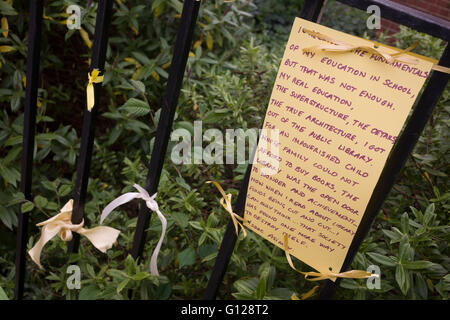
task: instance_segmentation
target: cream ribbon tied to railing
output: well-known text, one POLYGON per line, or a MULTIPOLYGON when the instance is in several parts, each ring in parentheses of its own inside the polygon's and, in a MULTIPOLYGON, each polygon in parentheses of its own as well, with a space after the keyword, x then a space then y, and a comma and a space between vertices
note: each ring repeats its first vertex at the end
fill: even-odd
POLYGON ((79 224, 72 224, 71 220, 73 207, 73 201, 71 198, 64 206, 57 215, 43 222, 37 224, 38 227, 42 227, 41 236, 32 249, 28 251, 31 258, 40 268, 43 268, 40 262, 40 258, 42 250, 46 243, 57 235, 64 241, 71 241, 73 237, 73 232, 75 232, 86 237, 97 249, 104 253, 105 253, 107 249, 110 249, 117 239, 120 232, 119 230, 105 226, 101 226, 90 229, 83 228, 84 220, 79 224))
POLYGON ((164 216, 160 211, 157 203, 155 200, 157 193, 151 196, 150 196, 146 190, 137 184, 132 185, 139 191, 126 193, 120 196, 107 205, 102 212, 101 217, 100 223, 103 223, 104 219, 117 207, 130 201, 134 199, 143 199, 150 210, 156 213, 162 224, 162 229, 161 236, 158 242, 156 247, 153 252, 150 263, 150 270, 153 275, 159 276, 157 265, 157 260, 161 246, 165 236, 167 225, 167 221, 164 216))

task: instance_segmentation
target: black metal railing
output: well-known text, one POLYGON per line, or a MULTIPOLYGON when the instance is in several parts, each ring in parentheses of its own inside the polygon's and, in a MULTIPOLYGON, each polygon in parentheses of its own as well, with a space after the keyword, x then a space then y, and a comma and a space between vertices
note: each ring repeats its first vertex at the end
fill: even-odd
MULTIPOLYGON (((392 187, 396 178, 417 141, 449 79, 449 75, 434 71, 405 128, 394 147, 381 175, 347 255, 341 271, 348 269, 382 204, 392 187)), ((162 102, 162 108, 148 170, 145 188, 152 195, 157 191, 183 78, 201 1, 185 0, 177 35, 167 84, 162 102)), ((37 95, 39 67, 41 30, 44 0, 31 0, 27 65, 27 80, 25 104, 21 182, 20 187, 27 200, 32 200, 31 191, 37 95)), ((385 0, 337 0, 343 3, 364 10, 370 5, 379 5, 385 18, 448 41, 450 37, 450 24, 446 21, 438 19, 414 9, 385 0)), ((101 88, 101 84, 94 84, 95 96, 94 106, 90 112, 85 107, 81 143, 77 166, 72 223, 80 223, 83 219, 90 164, 95 133, 95 124, 101 88)), ((98 6, 90 72, 94 69, 104 70, 109 27, 112 13, 113 0, 99 0, 98 6)), ((205 299, 215 299, 235 246, 236 236, 231 220, 226 229, 214 267, 204 295, 205 299)), ((24 286, 29 212, 19 214, 19 218, 16 247, 16 262, 15 299, 23 299, 24 286)), ((139 259, 142 254, 151 212, 141 200, 138 219, 131 252, 133 258, 139 259)), ((306 0, 299 17, 316 22, 324 5, 324 0, 306 0)), ((237 214, 243 215, 251 167, 251 163, 247 169, 234 209, 237 214)), ((327 280, 322 287, 319 298, 326 299, 331 298, 339 283, 327 280)), ((438 64, 446 67, 450 66, 449 50, 448 44, 438 64)), ((80 238, 76 234, 68 246, 68 252, 77 252, 80 238)))
MULTIPOLYGON (((148 171, 145 188, 150 194, 154 194, 158 186, 172 126, 176 108, 195 27, 201 1, 191 0, 186 0, 183 7, 165 93, 162 103, 161 114, 156 133, 155 142, 148 171)), ((32 200, 31 192, 34 143, 39 66, 41 30, 44 0, 30 0, 30 11, 29 40, 27 62, 27 85, 26 89, 21 186, 21 190, 27 200, 32 200)), ((77 166, 72 223, 79 224, 83 220, 95 132, 95 125, 102 84, 94 83, 95 100, 93 108, 89 111, 84 107, 81 143, 77 166)), ((98 4, 90 71, 94 69, 104 70, 109 28, 112 14, 113 0, 100 0, 98 4)), ((28 239, 28 222, 30 212, 19 214, 16 251, 15 299, 22 299, 24 291, 26 256, 26 246, 28 239)), ((140 258, 144 247, 146 232, 150 218, 151 211, 141 202, 139 214, 131 253, 134 259, 140 258)), ((79 243, 79 235, 75 233, 72 240, 68 245, 68 253, 74 253, 78 251, 79 243)))
MULTIPOLYGON (((434 71, 410 118, 404 130, 398 139, 385 165, 348 252, 340 273, 346 271, 350 266, 361 244, 394 183, 396 178, 421 134, 449 79, 449 74, 434 71)), ((340 2, 364 10, 371 5, 379 5, 383 18, 396 22, 447 41, 450 39, 450 23, 406 6, 386 0, 337 0, 340 2)), ((204 296, 205 299, 215 299, 229 263, 236 240, 233 223, 229 222, 204 296)), ((300 14, 301 18, 316 22, 324 6, 325 0, 305 0, 300 14)), ((250 163, 241 186, 237 201, 234 207, 234 212, 242 216, 245 208, 245 202, 251 167, 250 163)), ((336 282, 326 280, 320 290, 319 299, 330 299, 333 295, 340 282, 339 278, 336 282)), ((439 64, 445 67, 450 67, 449 45, 448 44, 440 60, 439 64)))

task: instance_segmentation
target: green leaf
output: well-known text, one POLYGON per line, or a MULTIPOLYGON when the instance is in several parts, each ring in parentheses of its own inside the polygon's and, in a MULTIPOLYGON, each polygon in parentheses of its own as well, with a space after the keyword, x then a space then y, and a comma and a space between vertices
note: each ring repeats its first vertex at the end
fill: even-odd
POLYGON ((340 287, 342 287, 348 289, 354 290, 359 289, 361 289, 361 285, 356 281, 352 279, 342 279, 341 284, 340 282, 340 287))
POLYGON ((16 182, 20 179, 20 173, 14 168, 10 167, 6 167, 2 165, 0 165, 0 174, 5 180, 6 181, 14 186, 16 186, 16 182))
POLYGON ((17 225, 17 219, 16 215, 11 212, 11 210, 9 210, 1 205, 0 206, 0 220, 8 229, 13 230, 13 226, 17 225))
POLYGON ((396 232, 384 229, 382 231, 385 235, 391 239, 391 244, 394 243, 399 242, 402 237, 402 235, 396 232))
POLYGON ((12 195, 12 197, 8 202, 6 206, 9 207, 23 202, 26 201, 22 192, 18 191, 12 195))
POLYGON ((256 299, 263 299, 266 293, 267 283, 267 274, 266 274, 262 276, 261 277, 258 282, 257 288, 256 289, 256 299))
POLYGON ((424 215, 424 225, 427 226, 428 226, 432 219, 435 215, 434 213, 435 209, 435 204, 433 203, 426 208, 424 215))
POLYGON ((133 57, 141 63, 141 64, 146 65, 152 64, 152 62, 145 54, 138 52, 132 52, 133 57))
POLYGON ((173 212, 172 212, 171 216, 176 223, 183 229, 185 229, 189 224, 189 219, 188 215, 185 214, 180 212, 175 211, 173 212))
POLYGON ((402 262, 404 261, 408 261, 408 253, 411 246, 410 245, 408 241, 408 237, 406 236, 404 236, 400 242, 398 260, 402 262))
POLYGON ((190 220, 189 225, 192 227, 197 230, 199 230, 203 231, 204 228, 201 225, 199 221, 191 221, 190 220))
POLYGON ((81 289, 78 299, 81 300, 96 300, 100 292, 99 288, 97 288, 97 286, 93 284, 90 285, 81 289))
POLYGON ((173 0, 168 3, 179 13, 183 12, 182 11, 183 6, 182 2, 175 0, 173 0))
POLYGON ((415 279, 416 277, 415 285, 416 291, 422 299, 426 300, 428 297, 428 288, 425 280, 421 274, 419 273, 415 273, 415 279))
POLYGON ((400 264, 396 266, 395 278, 397 283, 403 294, 404 295, 406 295, 409 289, 409 274, 405 270, 401 264, 400 264))
POLYGON ((114 144, 120 136, 123 131, 123 127, 119 126, 115 126, 110 132, 108 140, 106 143, 107 146, 114 144))
POLYGON ((419 236, 425 233, 427 230, 424 226, 422 226, 418 228, 415 232, 416 235, 419 236))
POLYGON ((140 272, 136 274, 131 277, 132 279, 136 281, 140 281, 147 278, 151 276, 149 273, 145 272, 140 272))
POLYGON ((53 202, 48 202, 46 206, 46 209, 55 211, 58 210, 58 205, 57 203, 52 201, 53 202))
POLYGON ((53 182, 46 180, 45 180, 41 182, 45 189, 49 190, 50 191, 55 191, 56 187, 53 183, 53 182))
POLYGON ((40 141, 41 140, 46 141, 50 141, 58 138, 58 134, 54 133, 41 133, 36 135, 36 140, 40 141))
POLYGON ((156 291, 155 298, 161 300, 165 300, 169 298, 172 292, 172 288, 170 284, 171 283, 161 283, 158 287, 156 291))
POLYGON ((50 280, 57 281, 61 281, 60 277, 56 274, 52 272, 50 272, 50 275, 46 276, 45 279, 50 280))
POLYGON ((198 249, 199 256, 202 258, 204 258, 214 253, 217 253, 218 251, 217 245, 215 244, 202 244, 198 249))
POLYGON ((178 253, 177 258, 179 266, 179 268, 182 268, 184 266, 190 266, 194 264, 195 262, 195 251, 190 247, 178 253))
POLYGON ((219 252, 215 252, 207 256, 202 259, 202 262, 205 262, 210 261, 216 258, 218 253, 219 252))
POLYGON ((34 200, 35 205, 40 208, 44 208, 47 205, 48 201, 47 199, 39 195, 35 197, 34 200))
POLYGON ((429 261, 425 261, 421 260, 423 261, 417 261, 403 262, 402 265, 407 269, 413 270, 426 269, 431 268, 434 264, 434 263, 429 261))
POLYGON ((412 212, 418 221, 422 223, 423 221, 423 216, 422 212, 414 207, 411 206, 410 208, 412 212))
POLYGON ((122 281, 117 287, 117 293, 119 293, 125 288, 128 283, 129 283, 130 279, 126 279, 122 281))
POLYGON ((87 263, 86 268, 88 274, 91 278, 95 278, 96 276, 95 270, 94 269, 92 265, 88 264, 87 263))
POLYGON ((70 185, 63 185, 59 187, 58 192, 59 196, 63 197, 67 195, 71 192, 71 188, 72 189, 70 185))
POLYGON ((24 203, 23 203, 21 207, 21 212, 24 213, 29 212, 34 209, 34 205, 33 202, 28 201, 24 203))
POLYGON ((4 1, 1 1, 0 4, 0 11, 2 15, 17 15, 17 13, 13 7, 4 1))
POLYGON ((9 300, 9 299, 2 287, 0 287, 0 300, 9 300))
POLYGON ((4 144, 4 146, 10 146, 20 144, 23 142, 23 137, 21 136, 11 136, 4 144))
POLYGON ((202 120, 204 124, 216 123, 222 121, 225 116, 225 112, 226 113, 229 111, 227 110, 212 110, 208 112, 207 112, 203 118, 202 120))
POLYGON ((113 277, 113 278, 121 280, 122 279, 126 279, 130 277, 124 272, 120 270, 115 269, 111 269, 106 272, 107 274, 108 275, 113 277))
POLYGON ((155 71, 164 78, 167 79, 168 77, 168 73, 163 69, 159 67, 155 67, 155 71))
POLYGON ((425 168, 424 170, 430 174, 433 175, 441 177, 447 177, 447 174, 444 172, 436 170, 429 168, 425 168))
POLYGON ((128 255, 125 260, 125 268, 124 272, 128 274, 129 275, 134 274, 136 271, 136 266, 135 261, 131 255, 132 254, 128 254, 128 255))
POLYGON ((15 160, 18 155, 22 150, 22 147, 20 146, 18 146, 9 151, 8 154, 3 158, 2 163, 2 164, 6 166, 7 165, 11 162, 15 160))
POLYGON ((393 267, 397 265, 397 263, 392 258, 376 253, 367 253, 368 256, 373 260, 378 263, 384 265, 393 267))
POLYGON ((135 98, 131 98, 124 103, 119 109, 119 110, 124 111, 129 115, 136 117, 139 117, 147 114, 150 112, 150 108, 148 104, 144 101, 135 98))
POLYGON ((402 214, 400 223, 401 222, 400 226, 401 230, 404 234, 408 234, 409 230, 409 219, 408 212, 407 214, 406 212, 402 214))
POLYGON ((287 288, 276 288, 272 290, 270 290, 269 294, 270 296, 265 295, 265 299, 269 298, 274 299, 289 300, 293 293, 293 291, 287 288))
POLYGON ((239 293, 232 293, 232 295, 235 299, 240 300, 253 300, 255 299, 254 295, 239 293))
POLYGON ((151 7, 151 11, 153 11, 158 7, 166 1, 164 0, 154 0, 151 7))
POLYGON ((131 82, 136 89, 141 93, 145 93, 145 84, 143 82, 135 80, 131 80, 131 82))
MULTIPOLYGON (((238 291, 240 293, 248 295, 253 295, 258 285, 258 279, 256 278, 251 278, 249 279, 243 279, 236 281, 233 285, 238 291)), ((255 297, 253 296, 253 300, 255 297)))
POLYGON ((447 299, 448 297, 448 293, 450 290, 450 285, 441 279, 434 287, 439 294, 440 294, 443 299, 447 299))

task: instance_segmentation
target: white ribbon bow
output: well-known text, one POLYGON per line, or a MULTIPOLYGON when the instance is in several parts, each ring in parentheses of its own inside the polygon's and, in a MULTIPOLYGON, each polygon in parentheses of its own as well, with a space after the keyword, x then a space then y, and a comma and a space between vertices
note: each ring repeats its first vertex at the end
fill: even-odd
POLYGON ((83 228, 84 220, 79 224, 73 225, 71 221, 73 206, 73 201, 71 198, 60 211, 60 213, 45 221, 37 224, 38 227, 42 227, 41 236, 32 249, 28 251, 29 254, 34 262, 41 268, 43 268, 40 262, 41 253, 45 244, 57 235, 64 241, 71 241, 73 236, 72 233, 75 232, 86 237, 97 249, 104 253, 111 248, 115 241, 116 241, 120 231, 110 227, 105 226, 101 226, 90 229, 83 228))
POLYGON ((157 265, 157 258, 163 241, 166 233, 167 221, 163 215, 159 210, 158 203, 154 200, 158 194, 156 192, 151 198, 146 190, 137 184, 132 185, 140 192, 132 192, 126 193, 120 196, 107 205, 102 212, 101 217, 100 223, 103 223, 104 219, 117 207, 130 201, 136 198, 141 199, 145 201, 147 207, 152 211, 156 213, 162 224, 162 231, 161 236, 156 247, 153 252, 150 263, 150 270, 153 275, 159 276, 157 265))

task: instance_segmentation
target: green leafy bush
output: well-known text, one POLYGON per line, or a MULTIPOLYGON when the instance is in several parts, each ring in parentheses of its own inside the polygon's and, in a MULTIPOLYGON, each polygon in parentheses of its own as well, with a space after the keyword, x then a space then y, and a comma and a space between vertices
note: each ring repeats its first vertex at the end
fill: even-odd
MULTIPOLYGON (((96 2, 55 0, 46 5, 42 38, 41 67, 35 156, 32 192, 34 201, 25 201, 19 190, 27 36, 27 8, 19 1, 0 3, 0 14, 8 19, 8 37, 0 36, 0 45, 12 48, 0 53, 0 184, 0 299, 12 297, 14 278, 15 229, 20 208, 31 213, 29 250, 40 234, 34 224, 54 215, 73 194, 77 156, 80 145, 81 126, 90 53, 89 43, 94 31, 96 2), (82 6, 82 30, 68 30, 65 24, 67 5, 73 3, 82 6)), ((235 200, 245 169, 245 165, 176 165, 166 158, 158 191, 159 207, 168 219, 168 230, 159 258, 159 278, 149 274, 148 261, 160 235, 161 224, 153 214, 142 261, 136 262, 129 256, 138 213, 137 203, 131 203, 112 214, 105 223, 122 231, 117 244, 104 256, 82 238, 80 253, 66 256, 66 243, 56 238, 47 244, 41 257, 46 270, 40 270, 28 259, 25 299, 159 299, 200 298, 205 288, 229 217, 219 204, 217 191, 205 181, 218 180, 235 200), (81 290, 67 289, 67 266, 77 264, 82 272, 81 290)), ((152 147, 182 5, 181 1, 121 1, 115 1, 99 114, 85 213, 88 225, 97 225, 103 207, 121 193, 132 191, 132 183, 143 184, 152 147)), ((449 294, 448 213, 449 90, 447 88, 413 153, 351 266, 356 269, 366 269, 371 263, 381 266, 382 284, 380 290, 368 290, 364 280, 343 280, 335 298, 358 299, 447 299, 449 294)), ((281 18, 275 19, 267 9, 271 2, 239 0, 229 4, 219 0, 202 4, 173 128, 185 128, 193 132, 192 121, 203 120, 204 128, 259 128, 263 119, 290 25, 296 13, 290 9, 302 4, 298 0, 276 5, 281 18), (255 23, 255 14, 262 14, 255 23)), ((314 286, 288 266, 283 251, 249 231, 248 237, 238 239, 220 295, 230 299, 289 299, 293 293, 305 293, 314 286)), ((442 50, 442 42, 403 28, 396 37, 399 46, 405 47, 417 39, 422 43, 417 52, 437 58, 442 50)), ((325 13, 324 22, 338 27, 325 13)), ((308 269, 302 262, 294 261, 299 268, 308 269)), ((360 34, 360 29, 343 30, 360 34)), ((175 142, 170 142, 169 154, 175 142)))

